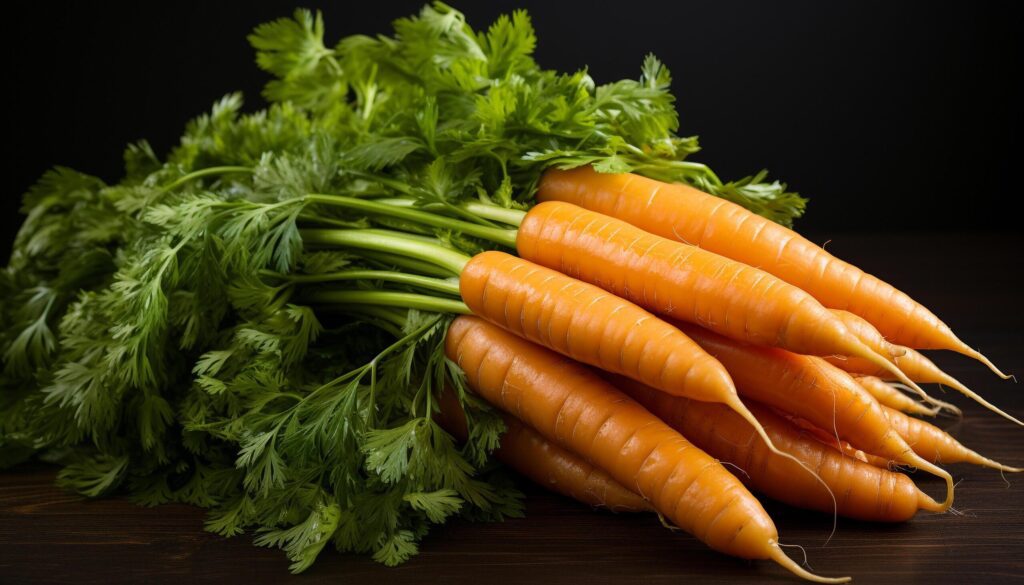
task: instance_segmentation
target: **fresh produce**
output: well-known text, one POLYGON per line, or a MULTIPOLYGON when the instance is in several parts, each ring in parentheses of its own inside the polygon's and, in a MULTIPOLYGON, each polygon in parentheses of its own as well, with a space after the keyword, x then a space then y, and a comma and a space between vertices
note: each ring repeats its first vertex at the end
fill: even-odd
POLYGON ((911 417, 891 408, 883 407, 883 411, 893 427, 913 449, 917 453, 928 461, 946 463, 969 463, 1008 472, 1022 472, 1024 468, 1011 467, 985 457, 967 448, 946 432, 925 421, 911 417))
MULTIPOLYGON (((902 412, 927 416, 935 416, 943 406, 937 406, 930 408, 912 399, 882 379, 873 376, 855 375, 854 380, 881 404, 902 412)), ((948 405, 948 408, 959 410, 954 405, 948 405)))
POLYGON ((788 558, 779 547, 777 529, 759 503, 731 473, 647 410, 585 368, 473 317, 458 317, 449 328, 445 353, 466 372, 468 385, 487 400, 520 419, 551 440, 607 470, 619 482, 635 490, 676 525, 722 552, 749 559, 771 559, 802 577, 819 582, 844 582, 849 579, 827 579, 813 575, 788 558))
POLYGON ((776 348, 756 346, 731 340, 696 326, 680 324, 682 330, 724 365, 731 372, 737 387, 742 396, 774 407, 800 417, 848 442, 857 449, 917 467, 946 480, 947 494, 941 509, 947 510, 953 503, 954 483, 949 473, 915 453, 892 427, 877 401, 847 374, 815 356, 798 355, 776 348))
MULTIPOLYGON (((906 376, 917 383, 937 383, 954 389, 977 402, 989 410, 1017 424, 1024 425, 1024 422, 999 408, 942 370, 921 353, 909 348, 903 348, 904 354, 892 360, 906 376)), ((879 377, 883 379, 892 379, 891 372, 858 357, 828 356, 826 360, 841 369, 855 374, 879 377)), ((942 401, 927 396, 926 400, 935 405, 959 413, 959 409, 942 401)))
MULTIPOLYGON (((605 508, 615 512, 636 512, 653 510, 648 502, 613 479, 608 474, 584 460, 552 443, 514 417, 506 414, 501 417, 506 428, 500 445, 494 452, 494 456, 502 462, 540 485, 591 506, 605 508)), ((442 426, 459 440, 464 441, 469 437, 468 425, 461 404, 453 390, 446 390, 438 396, 439 413, 438 418, 442 426)))
POLYGON ((617 217, 651 233, 700 247, 766 271, 806 291, 827 307, 851 312, 869 321, 892 343, 919 349, 948 349, 979 360, 1004 379, 1008 377, 979 352, 962 342, 937 316, 902 292, 881 280, 835 257, 790 229, 687 185, 670 185, 638 175, 599 173, 582 166, 569 170, 554 170, 545 175, 538 192, 538 201, 558 200, 617 217))
POLYGON ((897 365, 897 359, 906 353, 907 348, 888 342, 882 334, 866 320, 851 312, 835 309, 831 309, 832 314, 839 318, 853 335, 874 351, 897 365))
POLYGON ((741 418, 719 406, 667 395, 629 379, 618 377, 612 381, 616 386, 689 439, 710 455, 737 468, 737 477, 759 492, 795 506, 864 520, 893 522, 909 520, 920 510, 941 511, 940 505, 918 489, 906 475, 873 466, 805 436, 801 430, 763 406, 752 403, 751 407, 779 449, 795 454, 806 465, 817 472, 817 477, 793 462, 768 451, 760 441, 754 440, 754 429, 741 418))
POLYGON ((597 283, 607 290, 665 315, 702 326, 731 338, 763 345, 778 346, 805 354, 854 356, 879 363, 879 367, 892 367, 893 375, 899 375, 898 369, 850 334, 842 322, 803 291, 752 267, 703 250, 697 247, 679 243, 647 233, 624 222, 565 203, 546 202, 536 205, 525 217, 516 236, 517 253, 524 258, 588 282, 597 283), (605 258, 616 258, 617 262, 606 262, 605 258))
POLYGON ((788 229, 806 201, 759 174, 728 183, 693 158, 697 139, 681 137, 668 70, 655 56, 644 58, 638 79, 598 84, 583 70, 569 74, 541 69, 531 56, 537 40, 527 14, 519 11, 478 32, 453 8, 438 2, 394 23, 394 35, 329 40, 322 18, 307 11, 257 27, 250 37, 258 65, 270 73, 267 109, 243 113, 241 96, 229 94, 187 126, 179 144, 164 156, 142 141, 126 148, 124 177, 115 184, 60 166, 46 173, 24 198, 25 220, 0 279, 0 467, 34 459, 60 464, 58 483, 89 498, 121 493, 146 506, 178 501, 210 509, 205 528, 226 536, 253 533, 257 545, 280 547, 300 573, 329 545, 392 565, 408 560, 431 529, 453 517, 492 521, 522 514, 522 498, 500 462, 585 503, 632 510, 652 509, 716 549, 745 558, 772 559, 801 577, 824 582, 783 555, 772 519, 731 472, 686 440, 687 432, 727 458, 746 456, 767 465, 749 479, 760 491, 794 504, 860 518, 906 520, 918 509, 945 510, 953 503, 952 477, 934 462, 958 458, 1014 470, 961 450, 900 413, 888 412, 844 370, 949 384, 988 405, 905 346, 948 347, 977 357, 928 311, 879 281, 815 249, 788 229), (861 464, 886 465, 891 459, 945 478, 948 496, 940 505, 923 496, 906 476, 861 464), (612 372, 654 388, 653 414, 600 378, 612 372), (693 422, 654 406, 686 404, 693 422), (887 488, 870 496, 862 493, 869 479, 887 488))

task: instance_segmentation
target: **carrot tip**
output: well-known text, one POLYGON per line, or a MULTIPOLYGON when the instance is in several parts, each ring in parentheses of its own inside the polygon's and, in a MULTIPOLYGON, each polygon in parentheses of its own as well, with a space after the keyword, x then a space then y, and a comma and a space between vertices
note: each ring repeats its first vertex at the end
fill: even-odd
POLYGON ((805 569, 785 554, 782 550, 778 542, 772 541, 770 544, 770 550, 769 555, 770 559, 799 577, 811 582, 833 584, 847 583, 851 581, 852 577, 836 577, 830 578, 817 575, 805 569))
POLYGON ((950 473, 916 454, 911 452, 911 455, 905 457, 905 462, 918 468, 928 473, 932 474, 945 480, 947 488, 947 492, 945 500, 939 506, 938 512, 944 512, 950 509, 954 501, 954 482, 950 473))
POLYGON ((936 501, 925 493, 919 490, 918 491, 918 507, 923 510, 932 512, 941 513, 945 512, 946 510, 943 505, 936 501))
POLYGON ((998 376, 1003 379, 1013 379, 1016 383, 1016 376, 1005 374, 997 367, 988 358, 978 351, 964 344, 963 351, 959 352, 967 356, 972 358, 982 363, 998 376))

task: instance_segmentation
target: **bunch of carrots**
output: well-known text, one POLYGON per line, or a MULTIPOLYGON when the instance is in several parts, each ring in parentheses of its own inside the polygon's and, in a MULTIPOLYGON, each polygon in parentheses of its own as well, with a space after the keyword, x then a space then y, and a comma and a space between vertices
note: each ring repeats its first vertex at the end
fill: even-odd
POLYGON ((590 505, 621 511, 651 511, 725 554, 771 560, 809 581, 844 582, 814 575, 783 553, 776 527, 750 489, 795 506, 864 520, 893 522, 952 508, 954 480, 939 464, 965 462, 1016 472, 969 449, 920 417, 958 409, 929 395, 919 384, 941 383, 1022 425, 944 372, 916 350, 955 350, 1001 372, 910 296, 828 253, 782 225, 800 215, 805 201, 763 173, 724 183, 707 165, 687 159, 698 149, 697 137, 681 137, 669 71, 653 54, 644 58, 640 78, 597 85, 585 69, 569 74, 543 69, 531 57, 537 40, 527 13, 519 11, 475 32, 459 12, 437 1, 395 24, 394 36, 354 35, 325 44, 323 17, 305 10, 258 27, 250 37, 260 67, 271 73, 268 110, 241 115, 241 96, 231 94, 187 126, 179 145, 162 161, 144 141, 127 148, 125 178, 113 185, 62 167, 46 174, 25 197, 26 219, 8 266, 0 270, 0 469, 38 455, 63 464, 60 483, 92 498, 125 487, 140 503, 182 502, 212 508, 206 528, 227 536, 255 530, 258 543, 284 548, 296 573, 308 568, 328 542, 393 566, 411 557, 428 531, 455 514, 496 519, 519 513, 519 493, 490 476, 489 453, 544 485, 590 505), (946 481, 944 498, 928 497, 897 466, 916 468, 946 481))
POLYGON ((908 414, 932 415, 954 406, 931 397, 918 384, 936 382, 952 387, 1020 424, 945 373, 916 349, 947 349, 975 358, 1006 379, 990 361, 960 340, 933 313, 892 286, 836 258, 789 229, 686 185, 664 183, 633 174, 603 174, 586 167, 547 170, 539 186, 538 204, 527 212, 473 210, 512 226, 476 228, 455 218, 430 215, 401 200, 333 200, 337 204, 410 221, 449 226, 515 249, 518 255, 490 249, 469 258, 423 240, 417 242, 376 230, 305 230, 306 245, 339 245, 370 250, 406 250, 420 262, 442 266, 457 275, 460 301, 412 292, 310 291, 308 301, 461 312, 446 331, 445 354, 462 371, 440 397, 437 420, 457 438, 471 433, 460 404, 466 389, 502 411, 508 428, 498 452, 499 459, 542 484, 585 503, 620 511, 654 511, 716 550, 747 559, 770 559, 807 580, 836 583, 848 579, 814 576, 783 553, 774 524, 749 488, 795 506, 871 521, 904 521, 920 510, 943 513, 953 505, 953 479, 938 463, 968 462, 1005 471, 1019 471, 972 452, 938 427, 908 414), (941 502, 931 498, 889 463, 914 467, 944 479, 948 490, 941 502), (720 461, 733 463, 743 473, 734 475, 720 461), (912 391, 919 401, 896 388, 912 391))

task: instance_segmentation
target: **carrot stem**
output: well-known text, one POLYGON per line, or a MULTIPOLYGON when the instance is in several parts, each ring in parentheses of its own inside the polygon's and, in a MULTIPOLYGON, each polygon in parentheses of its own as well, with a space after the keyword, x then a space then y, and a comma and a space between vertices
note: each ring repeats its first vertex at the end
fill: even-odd
POLYGON ((304 242, 313 245, 336 245, 374 251, 392 255, 401 255, 444 268, 454 275, 459 275, 470 257, 443 246, 425 241, 416 237, 407 237, 400 232, 390 232, 386 230, 342 229, 305 229, 300 232, 304 242))
POLYGON ((362 211, 368 213, 387 216, 414 222, 433 227, 459 232, 466 235, 483 239, 500 245, 515 248, 516 230, 511 229, 491 227, 411 208, 393 206, 376 201, 338 195, 318 194, 309 194, 304 197, 308 202, 324 204, 362 211))
MULTIPOLYGON (((512 226, 520 226, 527 212, 521 210, 508 208, 492 204, 471 201, 460 204, 457 208, 478 217, 512 226)), ((417 200, 409 198, 380 198, 373 201, 402 208, 415 208, 428 211, 443 211, 447 208, 439 204, 429 204, 421 205, 417 200)))
POLYGON ((316 303, 367 305, 413 309, 442 313, 465 314, 470 314, 469 308, 461 301, 440 298, 422 294, 379 290, 311 290, 300 296, 305 302, 316 303))
POLYGON ((235 173, 251 173, 255 171, 252 167, 238 166, 216 166, 201 169, 182 176, 162 188, 163 191, 168 192, 186 183, 196 179, 220 174, 235 173))
POLYGON ((458 281, 453 279, 442 279, 394 271, 372 270, 344 270, 344 271, 316 274, 283 275, 276 273, 269 274, 282 277, 290 282, 298 284, 308 284, 355 280, 381 281, 407 285, 458 297, 460 295, 458 281))

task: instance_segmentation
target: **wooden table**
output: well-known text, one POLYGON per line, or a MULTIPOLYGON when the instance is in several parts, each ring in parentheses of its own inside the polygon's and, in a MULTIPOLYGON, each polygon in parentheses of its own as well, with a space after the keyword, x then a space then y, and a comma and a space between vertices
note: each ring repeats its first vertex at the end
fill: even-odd
MULTIPOLYGON (((598 513, 527 484, 527 517, 498 524, 478 524, 456 521, 434 531, 423 543, 420 555, 400 567, 387 569, 365 558, 324 550, 315 566, 302 576, 290 576, 281 551, 253 547, 248 535, 227 540, 202 531, 202 511, 178 505, 146 509, 117 498, 89 502, 53 487, 54 468, 32 463, 0 475, 0 583, 154 583, 209 582, 480 583, 595 584, 604 583, 798 583, 770 562, 745 562, 714 553, 686 534, 668 532, 652 516, 598 513)), ((840 520, 835 534, 827 544, 832 518, 765 502, 785 542, 805 546, 812 567, 824 575, 852 574, 858 583, 981 583, 1024 582, 1024 476, 1003 478, 995 471, 956 464, 950 468, 959 482, 956 505, 959 514, 921 515, 902 525, 882 525, 840 520)), ((1019 234, 835 235, 828 249, 893 282, 941 314, 965 340, 981 348, 1003 368, 1024 376, 1024 273, 1020 256, 1024 240, 1019 234)), ((1024 430, 954 395, 951 400, 964 408, 965 420, 939 420, 966 445, 1005 463, 1024 465, 1024 430)), ((1017 416, 1024 416, 1024 386, 1001 381, 970 360, 939 354, 936 359, 945 369, 1017 416)), ((919 485, 934 496, 942 493, 942 483, 918 472, 919 485)))

